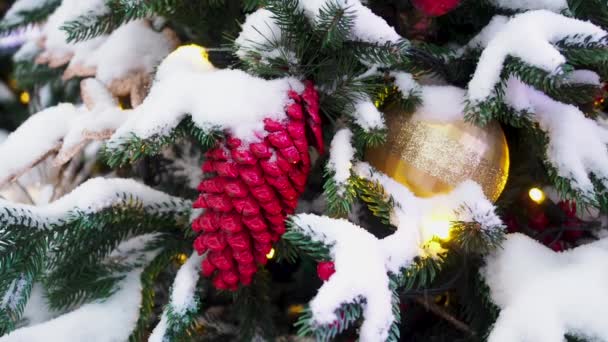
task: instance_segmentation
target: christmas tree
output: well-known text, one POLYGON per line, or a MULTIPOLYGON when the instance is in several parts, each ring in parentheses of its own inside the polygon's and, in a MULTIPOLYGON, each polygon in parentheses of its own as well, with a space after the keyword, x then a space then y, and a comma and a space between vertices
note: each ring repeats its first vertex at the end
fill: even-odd
POLYGON ((608 242, 605 224, 608 211, 608 129, 604 112, 605 82, 608 75, 608 2, 597 0, 20 0, 0 2, 0 59, 0 341, 478 341, 503 342, 608 341, 608 242))

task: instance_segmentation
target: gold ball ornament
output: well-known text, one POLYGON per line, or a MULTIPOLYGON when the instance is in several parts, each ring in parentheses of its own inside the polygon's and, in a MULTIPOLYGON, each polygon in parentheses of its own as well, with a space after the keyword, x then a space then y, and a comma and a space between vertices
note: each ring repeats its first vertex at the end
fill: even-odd
POLYGON ((493 202, 497 200, 504 188, 508 177, 509 167, 509 151, 504 133, 497 122, 492 122, 484 127, 478 127, 463 120, 447 123, 425 120, 423 115, 407 114, 397 106, 392 106, 384 113, 388 130, 386 144, 375 148, 371 148, 366 151, 366 160, 373 166, 407 187, 418 197, 428 197, 449 192, 462 182, 470 179, 480 184, 485 195, 493 202))

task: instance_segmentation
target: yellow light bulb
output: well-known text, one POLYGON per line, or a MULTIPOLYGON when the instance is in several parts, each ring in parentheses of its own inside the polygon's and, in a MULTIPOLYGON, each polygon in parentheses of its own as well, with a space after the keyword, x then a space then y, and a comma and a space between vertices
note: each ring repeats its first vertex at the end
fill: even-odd
POLYGON ((176 261, 181 265, 182 265, 187 261, 188 257, 186 254, 181 253, 176 256, 176 261))
POLYGON ((531 200, 538 204, 542 203, 545 199, 545 195, 543 191, 541 189, 534 187, 529 190, 528 194, 531 200))
POLYGON ((272 259, 274 257, 275 253, 275 249, 273 248, 268 252, 267 256, 266 254, 267 259, 272 259))
POLYGON ((430 215, 427 219, 423 220, 422 225, 422 230, 424 242, 427 243, 432 240, 436 238, 446 241, 449 240, 451 231, 451 223, 453 220, 453 216, 441 213, 435 213, 430 215))
POLYGON ((204 60, 209 61, 209 56, 207 50, 203 47, 196 44, 186 44, 188 45, 183 45, 178 47, 177 49, 172 52, 173 54, 188 49, 197 49, 200 55, 204 60))
POLYGON ((24 104, 29 104, 30 100, 30 94, 28 92, 24 91, 21 94, 20 92, 19 98, 20 102, 24 104))
POLYGON ((288 307, 288 314, 293 315, 298 315, 302 313, 305 309, 304 305, 300 304, 295 304, 288 307))

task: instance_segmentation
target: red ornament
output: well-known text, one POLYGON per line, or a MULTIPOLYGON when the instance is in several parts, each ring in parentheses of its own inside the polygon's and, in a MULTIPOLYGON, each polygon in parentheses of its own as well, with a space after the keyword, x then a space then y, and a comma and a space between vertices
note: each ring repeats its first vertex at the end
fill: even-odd
POLYGON ((412 4, 426 15, 435 17, 444 15, 451 11, 455 8, 460 4, 460 0, 412 0, 412 4))
POLYGON ((317 273, 319 278, 324 281, 328 281, 330 278, 335 272, 335 266, 334 262, 330 261, 322 261, 324 262, 319 262, 317 266, 317 273))
POLYGON ((541 211, 531 217, 529 221, 530 227, 538 231, 541 231, 546 229, 550 223, 548 218, 545 213, 541 211))
POLYGON ((272 246, 285 231, 285 218, 294 212, 298 199, 304 190, 310 171, 309 142, 306 134, 309 129, 318 150, 323 153, 321 121, 319 114, 318 95, 311 82, 307 82, 303 93, 289 92, 290 103, 285 107, 286 119, 282 121, 264 119, 265 134, 259 134, 260 141, 246 143, 230 134, 214 148, 208 151, 202 168, 207 177, 199 184, 200 195, 193 205, 206 211, 192 222, 192 229, 200 235, 195 239, 194 247, 199 254, 209 252, 202 266, 202 275, 212 277, 214 286, 221 290, 236 290, 239 284, 246 285, 250 284, 259 265, 264 265, 272 246))

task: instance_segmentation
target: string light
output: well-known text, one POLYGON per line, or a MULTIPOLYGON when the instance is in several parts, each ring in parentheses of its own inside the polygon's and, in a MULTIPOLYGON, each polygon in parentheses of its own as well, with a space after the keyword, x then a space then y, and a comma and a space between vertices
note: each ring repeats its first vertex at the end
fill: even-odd
POLYGON ((31 98, 29 93, 25 91, 24 91, 20 93, 19 98, 20 102, 23 104, 29 104, 31 98))
POLYGON ((528 194, 531 200, 538 204, 542 203, 545 199, 545 197, 546 197, 544 193, 541 189, 534 187, 529 190, 528 194))
POLYGON ((267 253, 269 254, 266 254, 267 259, 272 259, 275 255, 275 249, 273 248, 267 253))
POLYGON ((288 307, 288 314, 291 315, 298 315, 302 313, 305 309, 304 305, 300 304, 295 304, 288 307))
POLYGON ((188 256, 185 254, 181 253, 176 256, 176 261, 181 265, 183 265, 187 260, 188 256))
POLYGON ((422 224, 422 230, 424 241, 427 242, 436 239, 446 241, 450 239, 451 229, 451 223, 453 219, 452 215, 450 215, 439 213, 434 213, 424 220, 422 224))
POLYGON ((177 49, 172 52, 172 54, 175 54, 188 49, 194 49, 198 50, 200 55, 204 60, 209 61, 209 55, 206 49, 203 47, 196 44, 186 44, 188 45, 183 45, 178 47, 177 49))

